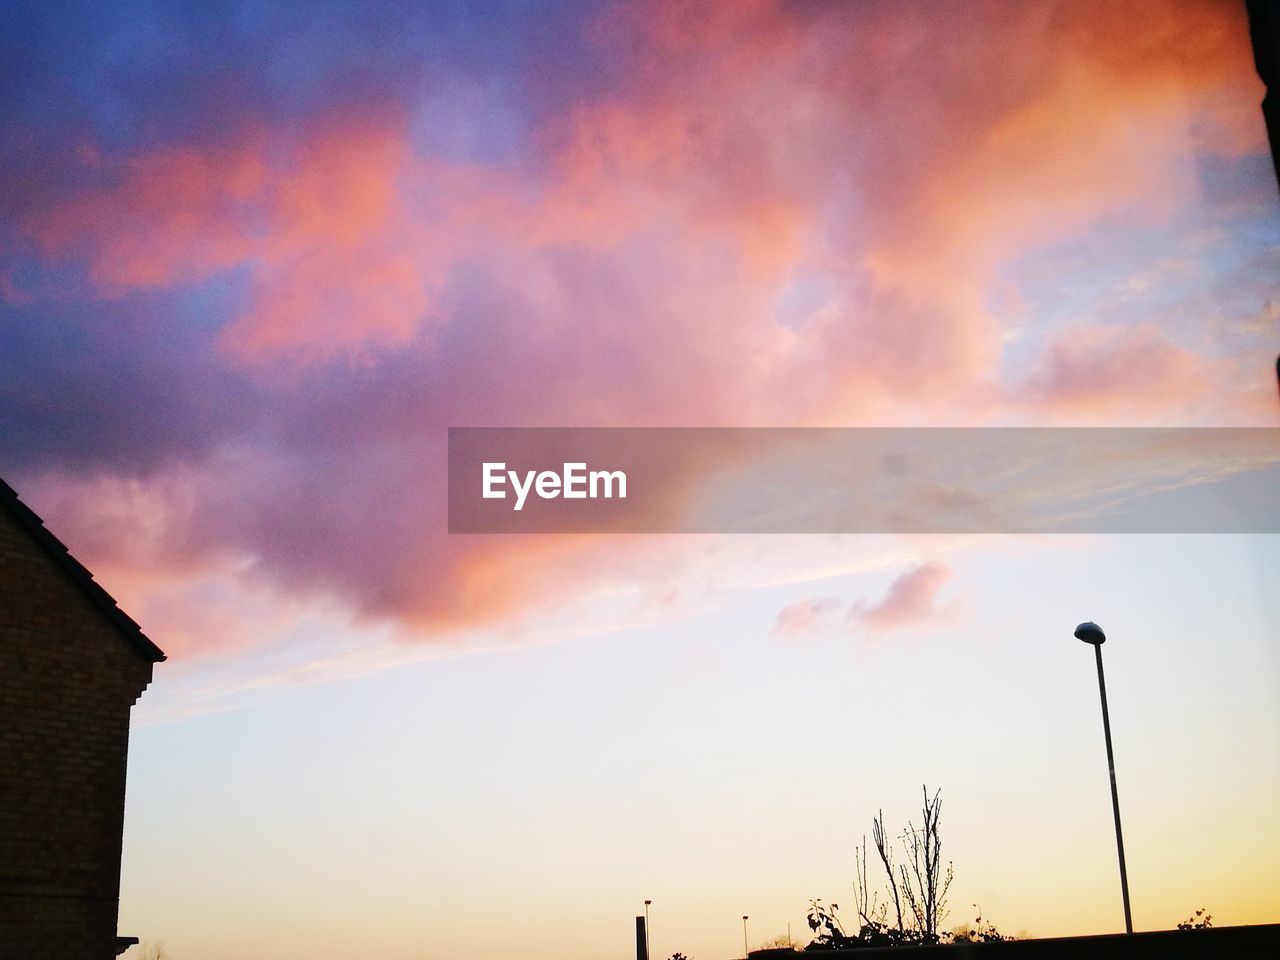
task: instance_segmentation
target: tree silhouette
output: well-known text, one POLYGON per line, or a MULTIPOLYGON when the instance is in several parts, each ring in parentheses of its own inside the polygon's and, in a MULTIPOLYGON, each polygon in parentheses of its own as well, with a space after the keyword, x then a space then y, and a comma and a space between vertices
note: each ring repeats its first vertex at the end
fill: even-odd
POLYGON ((922 787, 923 795, 921 827, 917 828, 911 820, 899 838, 906 862, 895 864, 893 850, 881 810, 873 820, 872 840, 885 874, 888 894, 884 903, 880 902, 878 892, 872 889, 868 879, 866 837, 855 853, 855 898, 861 925, 859 939, 865 942, 894 943, 938 943, 941 939, 939 929, 947 914, 946 897, 953 878, 953 865, 948 861, 944 875, 942 868, 940 825, 940 789, 930 796, 926 787, 922 787), (890 926, 887 919, 889 904, 893 905, 895 924, 890 926))

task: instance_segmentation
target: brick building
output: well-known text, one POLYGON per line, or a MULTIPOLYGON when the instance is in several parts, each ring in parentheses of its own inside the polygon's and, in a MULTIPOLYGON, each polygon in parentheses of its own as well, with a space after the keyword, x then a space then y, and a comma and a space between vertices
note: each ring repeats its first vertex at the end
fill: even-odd
POLYGON ((8 486, 0 480, 0 960, 108 960, 137 941, 116 936, 130 710, 151 679, 153 664, 166 658, 8 486))

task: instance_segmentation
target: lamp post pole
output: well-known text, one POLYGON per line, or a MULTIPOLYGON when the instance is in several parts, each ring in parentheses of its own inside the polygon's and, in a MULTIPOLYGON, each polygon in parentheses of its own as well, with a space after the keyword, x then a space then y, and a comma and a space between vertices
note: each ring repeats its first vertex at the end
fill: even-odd
POLYGON ((744 960, 748 955, 749 951, 747 933, 747 922, 749 918, 748 915, 743 915, 742 919, 743 921, 744 945, 744 960))
POLYGON ((644 901, 645 911, 646 943, 644 960, 650 960, 649 952, 651 944, 651 929, 649 923, 649 907, 652 901, 647 899, 644 901))
POLYGON ((1093 646, 1095 651, 1106 749, 1119 865, 1126 933, 1133 932, 1119 805, 1105 684, 1101 646, 1106 638, 1102 629, 1092 622, 1084 622, 1077 627, 1074 635, 1079 639, 1093 646))

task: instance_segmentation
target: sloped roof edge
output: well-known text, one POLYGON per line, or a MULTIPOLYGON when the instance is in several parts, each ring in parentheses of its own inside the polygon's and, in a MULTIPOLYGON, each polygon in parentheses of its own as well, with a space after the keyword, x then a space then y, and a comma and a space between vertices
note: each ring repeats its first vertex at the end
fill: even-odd
POLYGON ((75 584, 83 590, 90 600, 141 654, 153 662, 165 661, 167 657, 161 649, 143 633, 139 625, 118 606, 115 600, 93 577, 92 573, 73 557, 66 546, 46 528, 42 519, 23 502, 13 488, 0 478, 0 503, 33 537, 40 546, 70 577, 75 584))

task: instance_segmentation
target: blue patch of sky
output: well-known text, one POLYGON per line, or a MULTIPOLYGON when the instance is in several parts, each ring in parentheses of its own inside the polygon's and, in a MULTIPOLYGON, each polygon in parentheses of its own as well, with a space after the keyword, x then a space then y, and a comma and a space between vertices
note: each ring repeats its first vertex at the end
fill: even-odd
POLYGON ((1222 174, 1203 178, 1208 186, 1201 202, 1188 208, 1172 224, 1099 228, 1086 235, 1034 251, 1004 266, 988 307, 1006 327, 1019 329, 1001 357, 1004 377, 1015 378, 1026 370, 1052 333, 1067 324, 1152 324, 1174 341, 1210 356, 1231 355, 1257 346, 1247 332, 1256 328, 1255 320, 1280 291, 1275 278, 1280 275, 1280 222, 1276 205, 1258 194, 1260 174, 1272 175, 1251 160, 1230 162, 1205 161, 1222 174), (1004 305, 996 293, 1002 283, 1016 288, 1023 302, 1016 313, 1004 305), (1240 202, 1250 196, 1259 202, 1240 202))
MULTIPOLYGON (((527 101, 535 96, 540 72, 587 67, 575 84, 586 92, 610 76, 609 63, 591 54, 582 27, 593 7, 585 3, 453 2, 381 5, 362 3, 235 3, 179 4, 136 1, 109 5, 87 4, 70 10, 64 5, 22 4, 8 7, 0 47, 9 66, 0 68, 9 77, 6 116, 31 126, 80 129, 88 123, 103 146, 120 149, 140 140, 192 139, 198 132, 241 120, 297 118, 339 100, 409 102, 421 94, 424 82, 433 75, 471 78, 483 89, 502 92, 481 106, 527 101)), ((494 122, 509 123, 521 109, 504 111, 494 122)), ((556 96, 571 88, 562 74, 555 88, 556 96)))
POLYGON ((798 330, 803 328, 816 314, 836 300, 849 283, 849 277, 842 256, 845 251, 860 249, 863 241, 859 231, 862 202, 857 185, 850 176, 836 183, 824 199, 820 221, 816 227, 815 247, 821 251, 816 261, 800 264, 775 295, 771 307, 772 316, 779 325, 798 330))
POLYGON ((825 273, 801 268, 795 273, 787 284, 780 289, 774 298, 771 314, 779 325, 798 330, 803 328, 837 294, 837 288, 831 277, 825 273))
POLYGON ((191 284, 173 292, 169 297, 173 317, 193 332, 215 333, 228 324, 247 303, 252 282, 252 266, 243 263, 198 283, 191 284))

